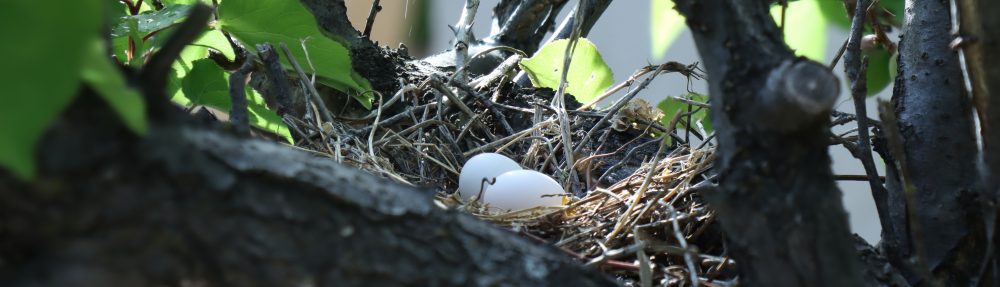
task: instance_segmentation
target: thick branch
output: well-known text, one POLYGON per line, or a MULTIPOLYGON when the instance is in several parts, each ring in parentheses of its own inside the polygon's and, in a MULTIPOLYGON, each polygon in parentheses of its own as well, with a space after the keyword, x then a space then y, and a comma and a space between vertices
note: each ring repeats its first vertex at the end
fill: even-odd
POLYGON ((727 0, 675 0, 679 11, 685 15, 708 74, 713 119, 719 146, 715 165, 721 173, 718 193, 707 196, 711 207, 716 210, 727 237, 727 246, 738 263, 741 281, 749 286, 860 286, 862 281, 858 257, 854 253, 845 212, 831 172, 826 137, 830 110, 837 93, 834 76, 821 65, 797 58, 784 43, 780 31, 768 12, 769 1, 727 0))
POLYGON ((551 30, 557 16, 567 0, 507 0, 499 2, 494 9, 494 33, 489 38, 494 44, 508 46, 521 50, 530 55, 536 51, 544 35, 551 30))
MULTIPOLYGON (((894 87, 893 99, 904 146, 906 168, 911 177, 915 206, 908 206, 912 210, 918 211, 917 218, 908 218, 914 224, 918 224, 922 234, 910 234, 923 242, 924 250, 900 250, 901 254, 891 259, 897 264, 905 264, 910 256, 925 255, 924 261, 937 280, 948 286, 971 285, 970 280, 976 277, 978 263, 983 253, 982 239, 977 239, 983 227, 975 221, 981 220, 979 206, 972 200, 978 192, 977 147, 971 105, 963 84, 962 73, 957 53, 949 48, 951 21, 948 2, 907 0, 906 5, 906 24, 903 28, 899 47, 898 76, 894 87)), ((911 276, 910 280, 915 283, 921 279, 911 276)), ((918 275, 927 271, 917 270, 918 275)))
POLYGON ((354 28, 347 17, 347 9, 344 0, 299 0, 303 5, 310 10, 315 17, 320 28, 330 38, 340 41, 349 47, 356 47, 360 45, 364 42, 361 33, 354 28))
POLYGON ((50 152, 39 158, 44 180, 36 184, 19 183, 9 175, 0 173, 0 286, 13 286, 460 286, 612 286, 615 281, 583 268, 557 249, 541 246, 454 209, 444 208, 432 203, 432 192, 398 184, 362 171, 274 143, 237 137, 190 123, 152 126, 145 139, 132 138, 107 107, 93 95, 84 95, 41 143, 50 152))

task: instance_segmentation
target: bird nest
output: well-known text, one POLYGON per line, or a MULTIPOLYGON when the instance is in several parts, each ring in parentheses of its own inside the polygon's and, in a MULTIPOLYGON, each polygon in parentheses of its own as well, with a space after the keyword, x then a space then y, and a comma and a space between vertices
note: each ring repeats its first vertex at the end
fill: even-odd
MULTIPOLYGON (((515 231, 524 237, 554 246, 581 262, 618 278, 627 285, 691 286, 696 285, 721 286, 735 284, 734 262, 726 256, 715 214, 706 207, 701 193, 711 190, 713 151, 711 136, 692 127, 689 116, 708 104, 691 102, 687 113, 679 113, 666 125, 660 124, 658 111, 641 100, 628 100, 604 110, 580 109, 581 104, 568 99, 564 109, 550 104, 554 92, 547 89, 518 89, 502 80, 491 86, 472 87, 440 74, 421 78, 400 78, 400 89, 393 95, 378 95, 378 108, 359 118, 342 118, 338 121, 315 124, 300 121, 291 128, 304 135, 296 146, 409 185, 429 187, 441 204, 464 210, 482 219, 515 231), (477 202, 464 202, 455 193, 462 164, 468 158, 485 151, 505 154, 526 168, 548 174, 566 186, 571 200, 565 206, 512 211, 496 211, 477 202), (682 131, 669 126, 688 127, 682 131)), ((638 77, 655 71, 632 94, 640 90, 659 73, 676 72, 689 77, 698 77, 697 66, 669 63, 664 65, 646 67, 617 88, 630 86, 638 77)))

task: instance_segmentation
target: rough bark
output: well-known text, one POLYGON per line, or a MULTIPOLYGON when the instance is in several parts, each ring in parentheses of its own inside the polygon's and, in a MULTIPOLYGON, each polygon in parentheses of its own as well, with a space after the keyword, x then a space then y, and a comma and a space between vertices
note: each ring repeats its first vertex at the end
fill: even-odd
POLYGON ((543 38, 553 27, 556 18, 567 1, 563 0, 508 0, 499 2, 494 9, 494 31, 487 40, 493 44, 509 46, 521 50, 530 55, 536 51, 543 38))
POLYGON ((769 1, 753 0, 675 0, 679 11, 685 15, 708 74, 713 119, 719 146, 715 165, 721 175, 718 193, 708 196, 711 207, 716 210, 727 237, 727 247, 738 263, 741 281, 749 286, 861 286, 860 262, 853 249, 845 212, 840 201, 840 193, 833 181, 827 149, 826 131, 830 110, 838 92, 835 77, 821 65, 796 58, 782 40, 780 31, 768 12, 769 1))
POLYGON ((970 99, 965 90, 957 52, 949 48, 951 24, 948 1, 921 1, 907 0, 906 5, 906 23, 903 28, 899 47, 898 72, 893 97, 902 140, 905 162, 910 181, 890 192, 900 197, 910 196, 908 209, 915 211, 916 218, 910 217, 909 234, 901 236, 910 238, 911 245, 905 250, 888 250, 890 260, 905 270, 909 269, 908 280, 918 284, 929 270, 933 274, 934 280, 947 286, 967 286, 975 282, 985 248, 981 210, 977 199, 980 194, 977 165, 978 154, 970 99), (929 269, 920 271, 921 265, 929 269))
POLYGON ((431 191, 406 186, 271 142, 238 137, 185 120, 178 123, 154 125, 145 138, 132 137, 102 101, 84 94, 45 137, 39 157, 41 180, 29 185, 0 172, 0 286, 215 286, 590 286, 613 285, 615 281, 582 267, 555 248, 542 246, 457 211, 433 204, 431 191))

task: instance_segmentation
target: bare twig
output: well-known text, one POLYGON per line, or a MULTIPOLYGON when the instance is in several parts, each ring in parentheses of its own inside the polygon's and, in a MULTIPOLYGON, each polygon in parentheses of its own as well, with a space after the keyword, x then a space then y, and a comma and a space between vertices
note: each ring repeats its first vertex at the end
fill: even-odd
POLYGON ((380 0, 374 0, 371 7, 362 36, 366 38, 370 38, 371 31, 374 23, 375 18, 377 14, 382 8, 380 5, 380 0))
POLYGON ((149 58, 139 75, 140 81, 143 85, 142 91, 146 99, 146 108, 151 119, 159 119, 171 105, 167 93, 167 75, 171 75, 170 71, 171 67, 182 51, 187 45, 196 39, 201 33, 211 17, 212 9, 203 4, 196 4, 191 8, 185 21, 179 25, 163 46, 149 58))
MULTIPOLYGON (((456 42, 454 46, 454 50, 456 58, 455 63, 456 68, 465 66, 468 60, 468 49, 473 40, 471 32, 475 17, 479 4, 480 0, 466 0, 466 3, 457 26, 456 37, 456 42)), ((464 71, 456 71, 456 75, 458 80, 463 82, 467 80, 464 71)))
POLYGON ((288 48, 284 43, 279 43, 280 49, 281 49, 297 74, 300 80, 301 84, 307 88, 307 110, 309 106, 309 98, 316 101, 317 104, 324 122, 333 122, 333 115, 326 106, 319 93, 316 89, 314 83, 308 81, 308 78, 304 71, 297 61, 293 56, 288 48))
POLYGON ((888 225, 888 199, 887 192, 879 178, 874 162, 871 149, 868 121, 863 120, 867 112, 865 99, 867 92, 866 74, 868 62, 861 55, 862 32, 864 24, 865 12, 870 2, 863 0, 858 3, 852 22, 850 35, 846 45, 844 57, 846 74, 851 83, 851 91, 856 113, 860 119, 856 121, 858 125, 858 147, 856 156, 861 162, 869 181, 870 189, 883 225, 888 225))
MULTIPOLYGON (((277 54, 272 45, 266 43, 257 45, 259 57, 264 63, 265 69, 265 73, 271 85, 271 93, 265 94, 265 98, 270 106, 281 116, 288 114, 293 111, 290 96, 292 90, 289 86, 289 82, 286 74, 280 62, 277 54)), ((297 117, 302 115, 294 115, 297 117)))
POLYGON ((229 80, 229 91, 231 103, 230 116, 230 121, 237 133, 246 134, 249 132, 249 126, 247 106, 247 101, 245 91, 245 86, 248 74, 252 68, 252 60, 248 60, 243 62, 240 68, 231 74, 229 80))

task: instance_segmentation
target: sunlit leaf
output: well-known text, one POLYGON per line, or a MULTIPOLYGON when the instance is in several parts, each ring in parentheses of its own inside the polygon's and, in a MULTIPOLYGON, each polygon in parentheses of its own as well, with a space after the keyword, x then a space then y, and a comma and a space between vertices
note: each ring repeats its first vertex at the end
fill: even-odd
POLYGON ((141 13, 138 15, 128 15, 122 18, 118 19, 118 23, 112 28, 111 37, 115 38, 128 36, 131 32, 136 32, 141 35, 145 35, 152 32, 164 29, 181 21, 188 13, 191 7, 190 5, 171 5, 165 7, 161 10, 152 10, 141 13), (138 24, 138 31, 130 31, 130 26, 126 23, 131 19, 137 20, 138 24))
MULTIPOLYGON (((567 92, 575 97, 578 102, 585 103, 590 101, 605 91, 613 82, 613 74, 594 45, 588 39, 580 38, 574 51, 567 77, 567 92)), ((566 48, 569 40, 557 40, 549 43, 544 46, 530 58, 521 61, 520 66, 528 75, 534 86, 557 89, 561 80, 566 48)))
MULTIPOLYGON (((710 133, 713 131, 713 126, 707 109, 696 107, 670 97, 668 97, 657 104, 657 106, 664 114, 660 121, 663 126, 669 125, 674 115, 678 113, 687 113, 690 109, 691 111, 698 110, 698 111, 691 115, 692 122, 700 123, 704 130, 710 133)), ((692 92, 682 96, 682 98, 699 102, 708 102, 708 96, 692 92)))
POLYGON ((845 29, 849 29, 851 25, 851 20, 848 15, 846 9, 842 0, 809 0, 811 1, 815 1, 824 18, 830 23, 834 24, 838 27, 845 29))
POLYGON ((89 49, 89 54, 85 57, 80 77, 90 86, 106 101, 132 131, 140 135, 145 135, 147 128, 144 100, 139 92, 127 86, 123 75, 110 60, 102 41, 95 38, 89 49))
POLYGON ((880 92, 887 87, 895 79, 891 77, 890 62, 891 58, 887 50, 883 48, 877 48, 872 51, 865 53, 869 57, 869 62, 867 72, 867 96, 873 96, 880 92))
POLYGON ((232 47, 221 31, 217 30, 210 30, 206 32, 199 38, 192 43, 192 45, 201 46, 214 49, 220 52, 230 60, 235 60, 235 53, 232 47))
POLYGON ((650 26, 651 51, 653 59, 657 61, 662 60, 670 46, 685 26, 684 17, 677 12, 674 7, 674 2, 671 0, 652 0, 650 3, 650 26))
POLYGON ((98 33, 103 17, 103 1, 93 0, 59 1, 58 7, 33 1, 5 1, 0 12, 0 36, 7 41, 0 48, 0 61, 6 69, 0 69, 0 77, 3 81, 0 109, 0 167, 23 179, 32 179, 35 174, 35 145, 46 129, 70 102, 78 89, 80 81, 80 69, 84 56, 90 51, 78 47, 86 47, 98 33))
MULTIPOLYGON (((245 44, 250 49, 254 49, 257 44, 269 43, 277 47, 279 43, 285 43, 297 61, 307 73, 315 73, 320 77, 316 80, 323 84, 351 94, 366 108, 370 108, 373 96, 365 91, 371 91, 370 83, 353 71, 348 49, 338 42, 324 36, 317 26, 314 16, 298 1, 276 0, 226 0, 221 3, 219 9, 221 28, 245 44), (316 70, 312 70, 307 63, 306 52, 307 52, 316 70), (306 51, 299 44, 301 40, 305 40, 306 51)), ((281 60, 286 69, 291 69, 291 66, 283 54, 281 60)))
MULTIPOLYGON (((816 61, 823 61, 825 57, 827 37, 826 34, 826 23, 819 5, 816 1, 825 1, 823 0, 814 0, 810 1, 803 1, 789 2, 785 14, 784 27, 785 41, 791 49, 795 50, 797 55, 804 56, 816 61)), ((771 8, 771 14, 777 23, 781 23, 781 6, 776 5, 771 8)))
MULTIPOLYGON (((229 93, 229 75, 211 60, 205 59, 193 61, 193 66, 183 79, 182 84, 183 95, 194 105, 204 105, 228 113, 231 109, 231 101, 229 93)), ((293 142, 288 129, 279 116, 266 108, 263 97, 247 87, 248 107, 248 116, 251 124, 284 137, 288 142, 293 142)))

